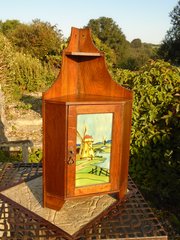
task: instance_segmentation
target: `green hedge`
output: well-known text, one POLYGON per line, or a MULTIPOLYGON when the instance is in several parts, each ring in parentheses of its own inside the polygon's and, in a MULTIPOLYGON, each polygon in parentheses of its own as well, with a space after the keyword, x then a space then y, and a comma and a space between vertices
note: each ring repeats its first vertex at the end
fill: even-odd
POLYGON ((41 62, 36 58, 35 58, 28 54, 18 53, 17 52, 14 56, 14 65, 12 70, 14 71, 14 83, 23 91, 28 91, 32 92, 44 89, 48 84, 50 81, 51 83, 54 76, 52 71, 47 65, 43 66, 41 62))
POLYGON ((4 37, 0 32, 0 82, 5 92, 7 97, 13 100, 20 99, 22 95, 27 92, 44 91, 47 87, 51 85, 55 78, 56 72, 53 67, 45 63, 44 62, 44 66, 41 61, 34 57, 29 54, 25 54, 20 52, 16 52, 9 42, 6 37, 4 37))
POLYGON ((13 55, 13 49, 11 45, 4 35, 1 32, 0 35, 0 84, 4 86, 7 80, 10 76, 9 72, 9 68, 12 64, 13 60, 12 61, 13 55))
POLYGON ((130 173, 145 195, 146 194, 156 204, 171 204, 176 202, 176 207, 180 206, 180 191, 176 191, 180 188, 180 159, 179 144, 180 140, 179 123, 178 119, 179 115, 179 103, 178 99, 179 95, 178 91, 180 80, 180 72, 178 68, 174 67, 168 63, 158 60, 160 61, 151 61, 137 72, 133 72, 126 70, 116 70, 116 78, 118 82, 127 87, 131 88, 134 92, 133 114, 133 118, 131 140, 131 148, 130 173))

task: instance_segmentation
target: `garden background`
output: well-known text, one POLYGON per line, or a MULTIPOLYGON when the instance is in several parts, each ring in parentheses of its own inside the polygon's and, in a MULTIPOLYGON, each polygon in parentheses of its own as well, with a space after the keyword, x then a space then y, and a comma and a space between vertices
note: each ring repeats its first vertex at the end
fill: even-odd
MULTIPOLYGON (((179 144, 180 140, 179 125, 179 103, 180 61, 180 0, 174 8, 170 14, 172 27, 167 32, 161 45, 157 45, 143 42, 138 38, 128 42, 121 29, 112 18, 105 17, 101 17, 97 19, 90 19, 86 26, 92 28, 93 40, 98 49, 105 52, 107 67, 113 79, 122 85, 134 91, 133 117, 131 137, 130 160, 129 172, 132 177, 163 223, 166 229, 169 233, 170 239, 179 239, 180 229, 180 159, 179 144)), ((10 125, 11 130, 8 129, 7 123, 13 120, 13 113, 17 118, 23 116, 29 116, 31 122, 37 115, 41 118, 41 93, 47 89, 54 82, 61 67, 61 57, 63 49, 67 46, 68 40, 63 37, 61 30, 47 22, 36 19, 29 24, 22 23, 18 20, 12 20, 0 21, 0 68, 1 102, 0 106, 1 116, 0 128, 1 136, 1 141, 9 140, 13 137, 29 139, 34 141, 32 136, 36 134, 41 137, 41 129, 38 129, 38 133, 34 133, 29 130, 29 135, 24 135, 20 132, 16 135, 17 125, 10 125)), ((34 162, 41 161, 42 157, 41 143, 36 145, 30 154, 29 161, 34 162)), ((10 161, 20 160, 21 153, 15 156, 7 156, 5 152, 0 151, 0 161, 10 161)))

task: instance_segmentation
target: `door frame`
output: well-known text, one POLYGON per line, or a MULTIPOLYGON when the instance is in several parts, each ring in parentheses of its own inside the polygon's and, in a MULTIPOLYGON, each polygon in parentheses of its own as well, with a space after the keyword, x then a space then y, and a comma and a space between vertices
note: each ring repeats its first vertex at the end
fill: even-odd
POLYGON ((66 181, 67 197, 72 197, 81 196, 98 193, 105 193, 118 192, 120 187, 120 172, 122 157, 122 144, 123 122, 123 104, 114 104, 102 105, 97 103, 93 105, 73 105, 69 106, 68 111, 68 118, 67 137, 68 141, 67 152, 68 150, 67 157, 68 159, 72 158, 72 154, 74 153, 73 160, 70 164, 66 160, 66 181), (98 184, 80 187, 75 187, 76 160, 76 139, 77 119, 77 115, 82 114, 97 114, 100 113, 113 113, 112 130, 112 140, 111 153, 110 176, 110 180, 108 183, 98 184))

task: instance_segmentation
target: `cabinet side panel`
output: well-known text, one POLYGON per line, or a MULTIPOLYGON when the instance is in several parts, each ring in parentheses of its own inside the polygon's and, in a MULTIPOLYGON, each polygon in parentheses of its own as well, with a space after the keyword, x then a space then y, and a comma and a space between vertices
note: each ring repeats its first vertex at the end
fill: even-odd
POLYGON ((122 147, 122 112, 123 106, 121 105, 115 107, 114 118, 113 124, 113 128, 112 147, 112 156, 113 162, 112 160, 111 175, 110 173, 111 178, 112 190, 119 190, 120 184, 119 186, 120 180, 120 169, 122 158, 122 153, 121 155, 122 147))
POLYGON ((44 202, 47 196, 53 196, 57 198, 63 198, 64 194, 65 182, 65 166, 66 138, 66 107, 63 105, 54 104, 45 102, 44 111, 44 155, 43 159, 44 175, 43 184, 44 182, 44 202))
POLYGON ((124 104, 123 119, 123 130, 122 140, 123 138, 122 145, 122 158, 121 165, 120 184, 120 198, 123 198, 127 191, 128 179, 128 170, 129 162, 130 144, 131 127, 132 117, 132 102, 128 102, 124 104))

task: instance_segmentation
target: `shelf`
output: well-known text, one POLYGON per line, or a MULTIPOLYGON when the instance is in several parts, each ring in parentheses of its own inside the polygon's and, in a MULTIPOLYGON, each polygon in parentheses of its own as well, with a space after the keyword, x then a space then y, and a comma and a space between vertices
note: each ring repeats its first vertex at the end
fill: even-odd
POLYGON ((53 98, 46 100, 46 102, 57 103, 57 104, 76 105, 84 105, 91 104, 89 105, 106 104, 104 105, 113 104, 119 104, 121 103, 130 101, 129 99, 125 98, 115 97, 91 95, 78 95, 80 96, 74 95, 67 95, 69 96, 65 96, 53 98))
POLYGON ((95 52, 67 52, 64 54, 72 56, 89 56, 96 57, 103 56, 103 53, 95 52))

